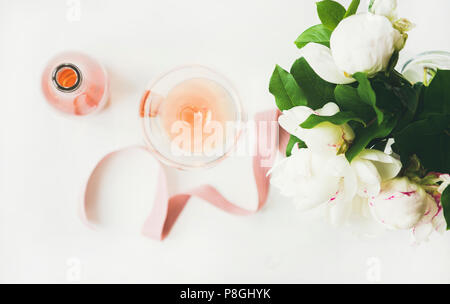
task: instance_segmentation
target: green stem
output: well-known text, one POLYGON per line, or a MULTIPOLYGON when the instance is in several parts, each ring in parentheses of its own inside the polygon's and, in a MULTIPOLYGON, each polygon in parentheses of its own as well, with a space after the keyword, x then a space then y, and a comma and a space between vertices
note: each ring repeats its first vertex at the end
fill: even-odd
POLYGON ((425 86, 428 86, 429 85, 428 78, 428 68, 426 67, 424 67, 424 80, 423 82, 425 86))

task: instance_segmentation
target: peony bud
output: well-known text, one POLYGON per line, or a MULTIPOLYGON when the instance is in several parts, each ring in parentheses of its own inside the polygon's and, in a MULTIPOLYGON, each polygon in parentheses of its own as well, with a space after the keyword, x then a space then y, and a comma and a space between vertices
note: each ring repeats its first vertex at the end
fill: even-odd
POLYGON ((369 5, 369 11, 374 14, 384 16, 393 21, 397 19, 397 0, 371 0, 370 4, 369 5))
POLYGON ((381 191, 378 196, 370 198, 369 205, 373 216, 382 224, 392 229, 410 229, 417 225, 427 212, 428 207, 434 203, 433 197, 426 193, 424 189, 408 180, 407 177, 390 180, 381 184, 381 191))
POLYGON ((282 112, 284 113, 279 118, 279 124, 288 132, 303 140, 309 148, 323 152, 332 152, 335 156, 343 145, 353 140, 355 136, 353 131, 348 124, 336 125, 329 122, 324 122, 311 129, 305 129, 299 126, 311 115, 314 114, 324 116, 331 116, 339 112, 339 107, 334 103, 328 103, 322 108, 315 111, 305 106, 298 106, 282 112))
POLYGON ((338 25, 331 36, 330 45, 332 56, 337 67, 348 75, 352 75, 358 72, 366 73, 370 76, 386 69, 394 52, 404 46, 404 38, 402 34, 394 28, 392 24, 386 17, 368 13, 362 14, 354 15, 344 19, 338 25))

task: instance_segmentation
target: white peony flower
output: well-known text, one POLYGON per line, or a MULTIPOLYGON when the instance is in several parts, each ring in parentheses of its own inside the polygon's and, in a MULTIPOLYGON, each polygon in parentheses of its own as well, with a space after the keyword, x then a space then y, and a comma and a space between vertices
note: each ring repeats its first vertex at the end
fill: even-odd
POLYGON ((311 129, 305 129, 299 126, 311 115, 314 114, 321 116, 331 116, 339 112, 339 107, 334 103, 328 103, 322 108, 315 111, 308 107, 304 106, 298 106, 284 111, 278 120, 281 127, 283 128, 289 133, 303 140, 309 148, 316 150, 314 151, 330 152, 336 155, 343 145, 352 141, 355 136, 353 131, 348 124, 336 125, 329 122, 324 122, 311 129))
POLYGON ((357 72, 364 72, 372 75, 387 68, 390 59, 395 50, 399 40, 402 41, 403 37, 398 30, 394 29, 393 25, 386 17, 367 13, 352 16, 341 21, 334 31, 330 39, 330 45, 333 58, 338 68, 351 75, 357 72))
POLYGON ((367 203, 368 195, 376 195, 382 181, 396 176, 402 167, 399 161, 377 150, 365 150, 350 164, 343 154, 339 155, 334 155, 327 153, 321 153, 310 148, 299 149, 296 145, 290 157, 286 158, 273 167, 270 171, 272 185, 278 188, 283 195, 291 197, 301 210, 306 210, 324 205, 327 217, 334 224, 343 224, 352 212, 352 203, 357 197, 367 203))
MULTIPOLYGON (((427 241, 430 235, 434 231, 444 234, 447 226, 440 203, 440 191, 436 197, 429 194, 419 185, 410 182, 408 178, 404 177, 391 180, 382 184, 382 188, 380 194, 369 199, 370 210, 376 220, 391 229, 411 229, 413 240, 416 244, 427 241)), ((447 175, 441 175, 442 180, 446 179, 447 175)))
POLYGON ((369 203, 372 214, 376 220, 391 229, 410 229, 417 225, 424 216, 431 205, 435 203, 433 198, 422 188, 418 185, 411 182, 407 177, 393 179, 383 183, 380 194, 370 198, 369 203))
POLYGON ((302 55, 307 61, 315 72, 323 79, 329 82, 339 84, 347 84, 356 81, 350 76, 358 72, 363 72, 371 76, 378 72, 386 69, 391 57, 396 50, 400 50, 403 46, 405 41, 404 37, 385 16, 375 15, 371 13, 365 13, 350 16, 344 19, 340 22, 333 32, 330 39, 330 48, 316 43, 308 43, 301 51, 302 55))
POLYGON ((370 3, 369 7, 369 11, 374 14, 384 16, 388 18, 389 20, 393 21, 397 19, 397 0, 372 0, 370 3))
POLYGON ((430 235, 433 231, 437 231, 438 233, 443 234, 447 229, 447 224, 443 213, 443 209, 440 202, 441 195, 446 188, 450 183, 450 174, 440 174, 439 179, 442 183, 438 188, 434 200, 428 200, 427 210, 422 218, 418 224, 413 227, 412 231, 412 235, 414 243, 420 243, 428 240, 430 235))
POLYGON ((305 141, 308 148, 300 149, 297 145, 293 148, 291 156, 281 161, 270 170, 271 178, 271 184, 278 188, 284 196, 291 197, 300 208, 304 210, 324 205, 327 218, 334 224, 342 224, 351 214, 354 200, 358 197, 366 202, 370 195, 378 195, 380 184, 383 180, 395 177, 401 169, 401 163, 392 157, 376 150, 364 150, 350 164, 343 154, 336 155, 344 142, 353 140, 354 134, 352 130, 347 124, 338 126, 327 122, 322 123, 311 129, 304 129, 299 126, 310 115, 314 113, 318 115, 334 115, 340 110, 334 103, 330 103, 315 112, 308 107, 296 107, 284 112, 279 121, 281 126, 287 131, 305 141))
POLYGON ((333 211, 333 218, 332 222, 338 223, 341 218, 346 218, 351 210, 351 202, 357 190, 356 176, 353 173, 349 164, 344 155, 333 155, 315 152, 314 150, 309 148, 301 149, 295 146, 290 157, 286 158, 271 169, 271 184, 280 189, 281 193, 286 196, 293 198, 300 210, 307 210, 327 203, 332 207, 336 206, 333 211))

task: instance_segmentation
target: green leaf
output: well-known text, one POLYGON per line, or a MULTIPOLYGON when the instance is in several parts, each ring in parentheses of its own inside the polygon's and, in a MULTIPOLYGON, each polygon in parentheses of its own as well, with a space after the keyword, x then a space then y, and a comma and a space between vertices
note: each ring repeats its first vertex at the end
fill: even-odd
POLYGON ((317 7, 317 11, 322 24, 331 30, 334 30, 338 24, 344 17, 346 10, 342 5, 337 2, 330 0, 324 0, 316 3, 317 7))
POLYGON ((394 134, 395 143, 393 146, 393 151, 400 155, 402 163, 405 165, 412 155, 416 154, 419 158, 422 164, 427 170, 446 173, 450 173, 450 114, 431 114, 425 119, 417 121, 410 124, 402 130, 394 134))
POLYGON ((303 57, 295 61, 290 71, 292 75, 301 89, 305 96, 307 101, 307 106, 313 109, 317 109, 323 107, 326 103, 330 102, 334 102, 334 90, 336 85, 327 82, 318 76, 303 57))
POLYGON ((281 111, 290 109, 295 106, 307 105, 306 101, 305 96, 292 75, 279 66, 277 65, 272 75, 269 86, 269 91, 274 95, 276 102, 277 106, 281 111))
POLYGON ((374 123, 367 127, 358 130, 354 130, 356 134, 355 139, 350 147, 346 153, 346 157, 350 163, 363 149, 364 149, 368 146, 371 141, 378 138, 383 138, 389 135, 395 126, 397 122, 397 118, 394 116, 389 116, 379 125, 374 123))
POLYGON ((374 91, 366 74, 358 72, 353 75, 352 76, 358 81, 359 85, 357 89, 359 95, 362 101, 371 106, 375 112, 377 116, 378 125, 379 124, 381 124, 384 118, 383 112, 377 107, 376 102, 376 95, 374 91))
POLYGON ((443 193, 442 194, 441 199, 441 203, 443 210, 444 215, 447 225, 447 230, 450 230, 450 186, 447 186, 443 193))
POLYGON ((360 0, 352 0, 352 1, 347 10, 344 16, 344 18, 346 18, 350 16, 355 14, 356 13, 358 8, 360 4, 360 0))
POLYGON ((341 111, 349 111, 355 113, 357 117, 361 118, 366 124, 373 120, 375 114, 373 113, 372 108, 361 100, 358 93, 357 89, 351 86, 347 85, 337 85, 334 92, 336 101, 336 103, 339 107, 341 111))
POLYGON ((423 86, 420 82, 414 86, 399 73, 394 70, 389 74, 379 73, 370 80, 372 87, 376 95, 376 106, 385 113, 390 113, 400 117, 397 125, 393 132, 397 132, 409 124, 414 118, 418 110, 419 104, 422 98, 423 92, 423 86))
POLYGON ((365 122, 352 112, 345 112, 341 111, 331 116, 321 116, 313 114, 311 115, 302 123, 300 125, 302 128, 309 129, 313 128, 323 122, 329 122, 336 125, 341 125, 349 122, 350 121, 355 121, 359 122, 364 126, 365 126, 365 122))
MULTIPOLYGON (((422 83, 416 83, 413 87, 409 88, 404 88, 401 92, 399 97, 400 101, 404 106, 404 110, 398 115, 401 117, 396 128, 395 132, 401 130, 413 121, 417 111, 422 93, 424 87, 422 83)), ((395 94, 395 89, 394 92, 395 94)))
POLYGON ((424 102, 422 111, 419 115, 423 118, 430 114, 450 114, 450 70, 438 70, 435 76, 428 87, 426 87, 424 94, 424 102))
POLYGON ((399 51, 396 50, 392 55, 388 63, 388 65, 385 72, 387 74, 391 73, 395 68, 396 64, 397 65, 399 58, 399 51))
POLYGON ((291 156, 292 148, 293 150, 294 145, 298 143, 298 147, 301 148, 307 148, 306 144, 301 140, 295 136, 293 135, 291 135, 288 143, 286 147, 286 155, 287 157, 291 156))
POLYGON ((371 84, 372 88, 375 93, 376 97, 376 101, 377 107, 385 111, 390 112, 398 112, 400 113, 406 110, 407 107, 411 107, 412 111, 414 107, 411 105, 409 105, 409 98, 415 91, 410 83, 402 83, 397 80, 393 73, 388 76, 383 73, 378 73, 375 77, 371 79, 371 84))
POLYGON ((315 25, 311 27, 306 30, 299 36, 295 42, 295 43, 299 49, 311 42, 317 43, 330 47, 330 43, 329 43, 332 31, 320 23, 319 25, 315 25))

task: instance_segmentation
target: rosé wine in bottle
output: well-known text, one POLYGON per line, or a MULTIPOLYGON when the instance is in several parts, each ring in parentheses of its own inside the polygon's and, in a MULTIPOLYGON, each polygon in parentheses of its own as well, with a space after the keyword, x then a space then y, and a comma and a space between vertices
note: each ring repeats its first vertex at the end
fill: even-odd
POLYGON ((51 59, 45 68, 42 75, 42 87, 43 93, 49 104, 58 110, 65 113, 80 116, 91 114, 100 110, 106 103, 109 97, 109 88, 107 74, 104 68, 96 61, 90 57, 82 53, 76 52, 65 52, 57 55, 51 59))

